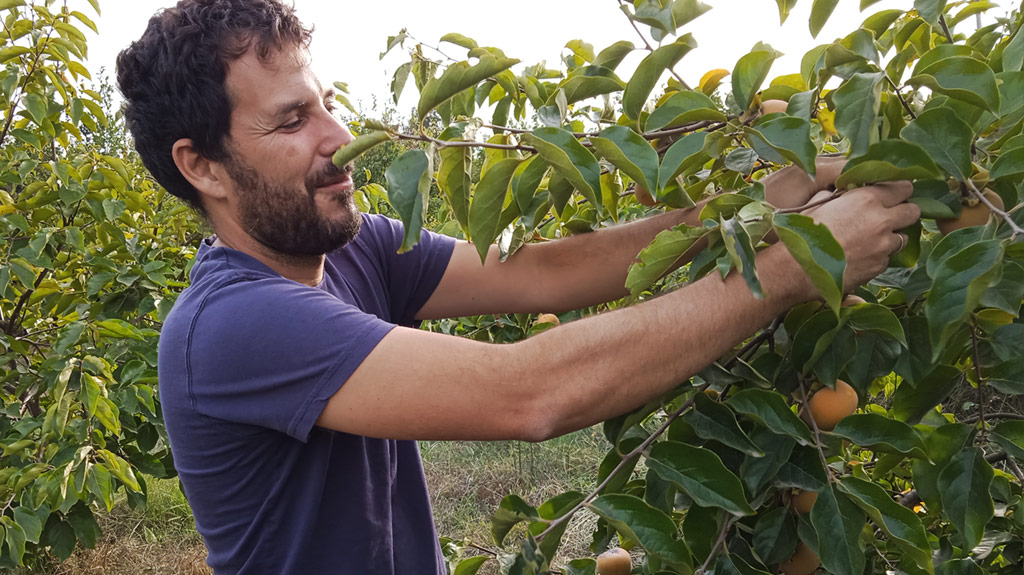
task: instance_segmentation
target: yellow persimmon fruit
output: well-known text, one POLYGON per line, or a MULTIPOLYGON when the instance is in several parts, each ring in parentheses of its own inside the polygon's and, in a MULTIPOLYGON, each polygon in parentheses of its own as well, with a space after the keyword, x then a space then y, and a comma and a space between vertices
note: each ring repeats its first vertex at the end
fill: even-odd
POLYGON ((636 198, 641 205, 648 207, 652 207, 656 205, 656 201, 648 190, 640 184, 636 184, 634 192, 636 198))
POLYGON ((761 109, 763 114, 780 113, 786 113, 788 106, 788 102, 776 99, 770 99, 762 102, 761 109))
POLYGON ((858 296, 850 294, 852 295, 848 295, 842 300, 841 307, 850 307, 861 304, 866 303, 866 300, 858 296))
POLYGON ((814 505, 818 497, 818 492, 812 491, 797 490, 791 498, 790 503, 792 509, 800 514, 805 514, 810 512, 814 505))
MULTIPOLYGON (((991 212, 990 208, 984 203, 979 201, 975 206, 963 206, 960 217, 951 219, 937 219, 936 223, 940 232, 945 235, 962 228, 987 224, 991 212)), ((999 195, 989 189, 985 189, 984 196, 995 206, 1002 211, 1004 204, 999 195)))
POLYGON ((630 555, 626 550, 616 547, 605 552, 598 556, 597 561, 597 575, 629 575, 632 569, 632 563, 630 555))
POLYGON ((831 431, 841 420, 855 411, 858 405, 858 397, 856 392, 848 383, 837 379, 835 389, 824 387, 815 392, 810 398, 806 407, 803 411, 802 416, 809 423, 808 417, 812 418, 820 430, 831 431))
POLYGON ((779 571, 786 575, 810 575, 814 573, 820 565, 820 558, 804 543, 800 541, 794 554, 788 559, 779 564, 779 571))
POLYGON ((556 325, 556 326, 560 324, 560 320, 556 315, 548 313, 541 313, 537 318, 535 323, 539 324, 544 323, 550 323, 556 325))

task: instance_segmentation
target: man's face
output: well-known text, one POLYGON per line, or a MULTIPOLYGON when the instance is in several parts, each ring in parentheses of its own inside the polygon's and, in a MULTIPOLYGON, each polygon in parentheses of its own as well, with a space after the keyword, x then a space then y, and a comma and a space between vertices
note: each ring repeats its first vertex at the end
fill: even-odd
POLYGON ((252 50, 229 65, 226 85, 233 104, 228 150, 230 157, 222 164, 233 182, 235 207, 234 215, 240 227, 264 246, 284 255, 321 255, 342 247, 358 234, 361 218, 353 200, 353 185, 349 169, 338 168, 330 161, 335 151, 352 140, 351 133, 331 114, 333 94, 323 90, 309 68, 307 54, 298 48, 272 54, 267 62, 262 62, 252 50))

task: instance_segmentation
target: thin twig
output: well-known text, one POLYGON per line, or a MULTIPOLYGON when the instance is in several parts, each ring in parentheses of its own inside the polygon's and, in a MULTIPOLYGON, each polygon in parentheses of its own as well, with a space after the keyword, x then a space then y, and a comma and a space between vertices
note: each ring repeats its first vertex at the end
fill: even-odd
POLYGON ((939 15, 939 22, 944 33, 946 37, 950 44, 952 44, 955 42, 947 23, 943 15, 939 15))
POLYGON ((845 192, 841 190, 835 190, 828 197, 800 206, 792 208, 780 209, 776 209, 773 213, 776 215, 783 214, 800 213, 810 209, 833 201, 839 197, 845 192))
POLYGON ((831 472, 831 468, 828 466, 827 459, 822 448, 821 432, 810 410, 805 380, 802 375, 797 374, 802 398, 802 408, 807 411, 808 416, 807 418, 811 423, 815 436, 816 442, 815 446, 827 475, 829 482, 835 482, 835 478, 831 472))
MULTIPOLYGON (((631 25, 638 35, 639 35, 648 51, 653 53, 655 50, 647 40, 646 38, 640 30, 633 18, 626 14, 626 15, 629 20, 631 25)), ((669 72, 672 74, 685 90, 692 90, 673 68, 669 68, 669 72)), ((625 5, 624 0, 619 0, 620 5, 625 5)))
MULTIPOLYGON (((1007 420, 1024 420, 1024 414, 1005 412, 996 412, 994 413, 989 413, 984 416, 986 420, 1002 419, 1007 420)), ((962 423, 967 424, 973 424, 978 422, 982 417, 975 415, 961 420, 962 423)))
POLYGON ((395 136, 401 139, 431 143, 435 144, 439 149, 448 148, 467 147, 471 147, 532 152, 536 152, 536 148, 521 145, 501 144, 496 144, 483 142, 467 141, 449 141, 441 140, 427 136, 393 132, 395 136))
POLYGON ((970 328, 973 350, 972 362, 974 365, 978 388, 979 421, 981 424, 981 437, 985 437, 986 428, 986 424, 984 382, 981 371, 978 339, 976 326, 971 323, 970 328))
POLYGON ((708 556, 700 568, 695 571, 695 575, 704 575, 710 565, 712 560, 716 557, 718 549, 724 544, 728 531, 732 524, 731 516, 727 514, 717 539, 708 556))
POLYGON ((913 110, 908 103, 904 98, 895 82, 890 78, 888 74, 885 74, 885 78, 892 88, 893 88, 894 92, 905 109, 912 118, 913 119, 917 119, 917 114, 913 110))
POLYGON ((568 521, 581 509, 595 500, 620 471, 643 453, 666 431, 673 422, 693 405, 697 394, 702 393, 708 388, 710 384, 705 384, 696 391, 693 396, 669 416, 666 420, 654 433, 635 449, 625 456, 606 478, 582 501, 567 513, 552 521, 546 529, 535 538, 540 543, 551 532, 562 524, 568 521))
POLYGON ((979 190, 972 180, 968 179, 966 183, 973 195, 989 208, 991 212, 1002 218, 1010 227, 1013 232, 1014 238, 1019 234, 1024 234, 1024 230, 1016 223, 1008 213, 997 207, 979 190))

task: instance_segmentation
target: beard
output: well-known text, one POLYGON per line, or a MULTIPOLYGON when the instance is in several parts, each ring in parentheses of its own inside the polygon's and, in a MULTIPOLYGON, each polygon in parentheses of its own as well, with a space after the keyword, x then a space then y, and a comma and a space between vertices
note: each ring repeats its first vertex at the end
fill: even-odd
POLYGON ((341 215, 332 219, 321 214, 316 202, 317 188, 326 184, 351 171, 351 166, 340 168, 331 163, 324 169, 307 177, 302 188, 267 179, 231 152, 224 166, 240 196, 239 217, 243 228, 262 245, 281 254, 293 256, 321 256, 341 248, 354 239, 360 230, 361 218, 351 192, 328 199, 344 208, 341 215))

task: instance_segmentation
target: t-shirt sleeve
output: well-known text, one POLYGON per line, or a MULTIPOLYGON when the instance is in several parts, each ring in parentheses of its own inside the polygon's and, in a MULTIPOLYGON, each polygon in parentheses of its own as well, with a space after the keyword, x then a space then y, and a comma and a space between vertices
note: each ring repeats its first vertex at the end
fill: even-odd
POLYGON ((398 325, 415 325, 415 316, 431 296, 438 285, 450 261, 456 239, 423 229, 419 244, 410 251, 403 254, 397 253, 403 241, 404 229, 401 222, 377 215, 366 215, 364 222, 372 232, 372 240, 376 243, 377 256, 383 267, 388 290, 392 316, 398 325))
POLYGON ((304 442, 328 400, 344 383, 394 325, 359 310, 322 291, 280 278, 238 280, 211 292, 191 321, 186 352, 189 398, 195 411, 207 417, 278 430, 304 442))

